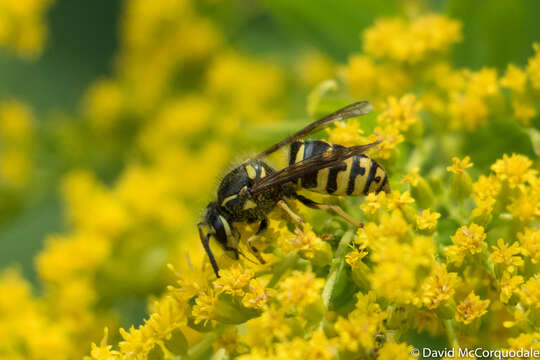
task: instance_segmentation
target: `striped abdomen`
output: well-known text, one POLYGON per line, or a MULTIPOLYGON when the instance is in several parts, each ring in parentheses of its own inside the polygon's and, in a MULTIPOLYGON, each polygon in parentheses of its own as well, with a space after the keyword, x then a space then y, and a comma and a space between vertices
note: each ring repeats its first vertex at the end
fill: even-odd
MULTIPOLYGON (((347 159, 338 165, 331 168, 327 168, 315 171, 304 176, 298 180, 298 185, 307 190, 326 194, 337 195, 366 195, 371 192, 377 192, 381 191, 390 192, 387 175, 385 171, 379 163, 365 155, 361 154, 347 159)), ((329 149, 342 147, 341 145, 333 144, 324 141, 314 140, 298 141, 292 143, 289 150, 289 166, 298 162, 329 150, 329 149)))

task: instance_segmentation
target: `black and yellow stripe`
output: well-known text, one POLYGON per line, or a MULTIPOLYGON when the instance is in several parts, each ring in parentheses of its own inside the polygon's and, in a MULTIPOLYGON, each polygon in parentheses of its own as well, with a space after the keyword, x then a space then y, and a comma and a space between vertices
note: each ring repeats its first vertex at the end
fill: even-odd
MULTIPOLYGON (((335 195, 349 195, 353 196, 362 195, 366 195, 371 192, 390 191, 388 180, 386 173, 382 166, 374 160, 367 156, 362 154, 348 158, 338 165, 331 168, 325 168, 303 176, 298 181, 298 185, 307 190, 320 193, 335 195)), ((310 140, 306 141, 296 141, 292 143, 289 149, 289 166, 316 155, 341 146, 318 140, 310 140)))

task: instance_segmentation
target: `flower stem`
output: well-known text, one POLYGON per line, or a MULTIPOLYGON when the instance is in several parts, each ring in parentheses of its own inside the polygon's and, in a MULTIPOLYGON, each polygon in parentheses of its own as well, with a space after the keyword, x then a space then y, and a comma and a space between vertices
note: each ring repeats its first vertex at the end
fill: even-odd
POLYGON ((353 232, 348 230, 341 239, 333 259, 329 274, 322 293, 323 302, 326 307, 328 307, 338 274, 343 269, 344 265, 344 257, 348 249, 349 245, 353 238, 353 232))
POLYGON ((452 319, 448 319, 443 321, 444 326, 447 332, 448 340, 450 345, 454 348, 459 348, 459 344, 456 333, 455 328, 455 321, 452 319))

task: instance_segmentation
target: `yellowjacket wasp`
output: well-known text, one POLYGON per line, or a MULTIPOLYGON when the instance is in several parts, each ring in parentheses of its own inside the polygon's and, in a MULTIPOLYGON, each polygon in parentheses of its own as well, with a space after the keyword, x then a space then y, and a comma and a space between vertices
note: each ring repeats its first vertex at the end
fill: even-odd
MULTIPOLYGON (((283 209, 296 223, 303 224, 302 219, 290 209, 284 199, 296 199, 308 207, 332 211, 356 226, 363 225, 349 216, 339 206, 318 203, 297 193, 300 188, 316 192, 333 195, 366 195, 371 192, 390 191, 387 174, 381 165, 363 153, 379 144, 379 141, 364 145, 347 147, 318 140, 298 140, 320 130, 330 123, 366 114, 372 111, 372 105, 366 101, 360 101, 347 106, 314 122, 235 168, 224 177, 217 190, 217 200, 210 202, 205 211, 202 220, 198 225, 201 240, 215 273, 219 278, 219 270, 208 241, 213 236, 226 251, 231 251, 237 260, 239 253, 238 246, 240 235, 233 225, 236 222, 259 223, 257 235, 261 235, 267 227, 267 215, 276 205, 283 209), (270 154, 290 144, 288 166, 277 171, 261 160, 270 154)), ((247 243, 248 247, 262 264, 264 261, 250 239, 247 243)))

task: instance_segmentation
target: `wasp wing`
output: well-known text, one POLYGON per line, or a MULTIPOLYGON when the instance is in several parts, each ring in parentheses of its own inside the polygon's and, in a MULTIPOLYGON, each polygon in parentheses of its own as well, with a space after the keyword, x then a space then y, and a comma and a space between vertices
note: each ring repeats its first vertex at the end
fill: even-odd
POLYGON ((353 117, 367 114, 373 110, 372 104, 367 101, 360 101, 347 106, 310 124, 301 130, 269 148, 256 156, 255 159, 260 159, 274 152, 280 148, 294 142, 296 139, 301 138, 318 131, 329 124, 335 121, 341 121, 353 117))
POLYGON ((250 191, 252 196, 288 182, 292 182, 310 173, 326 168, 330 168, 339 164, 343 161, 355 155, 363 153, 379 144, 382 140, 372 143, 358 146, 348 147, 334 147, 325 152, 316 155, 303 160, 272 174, 258 180, 254 183, 250 191))

